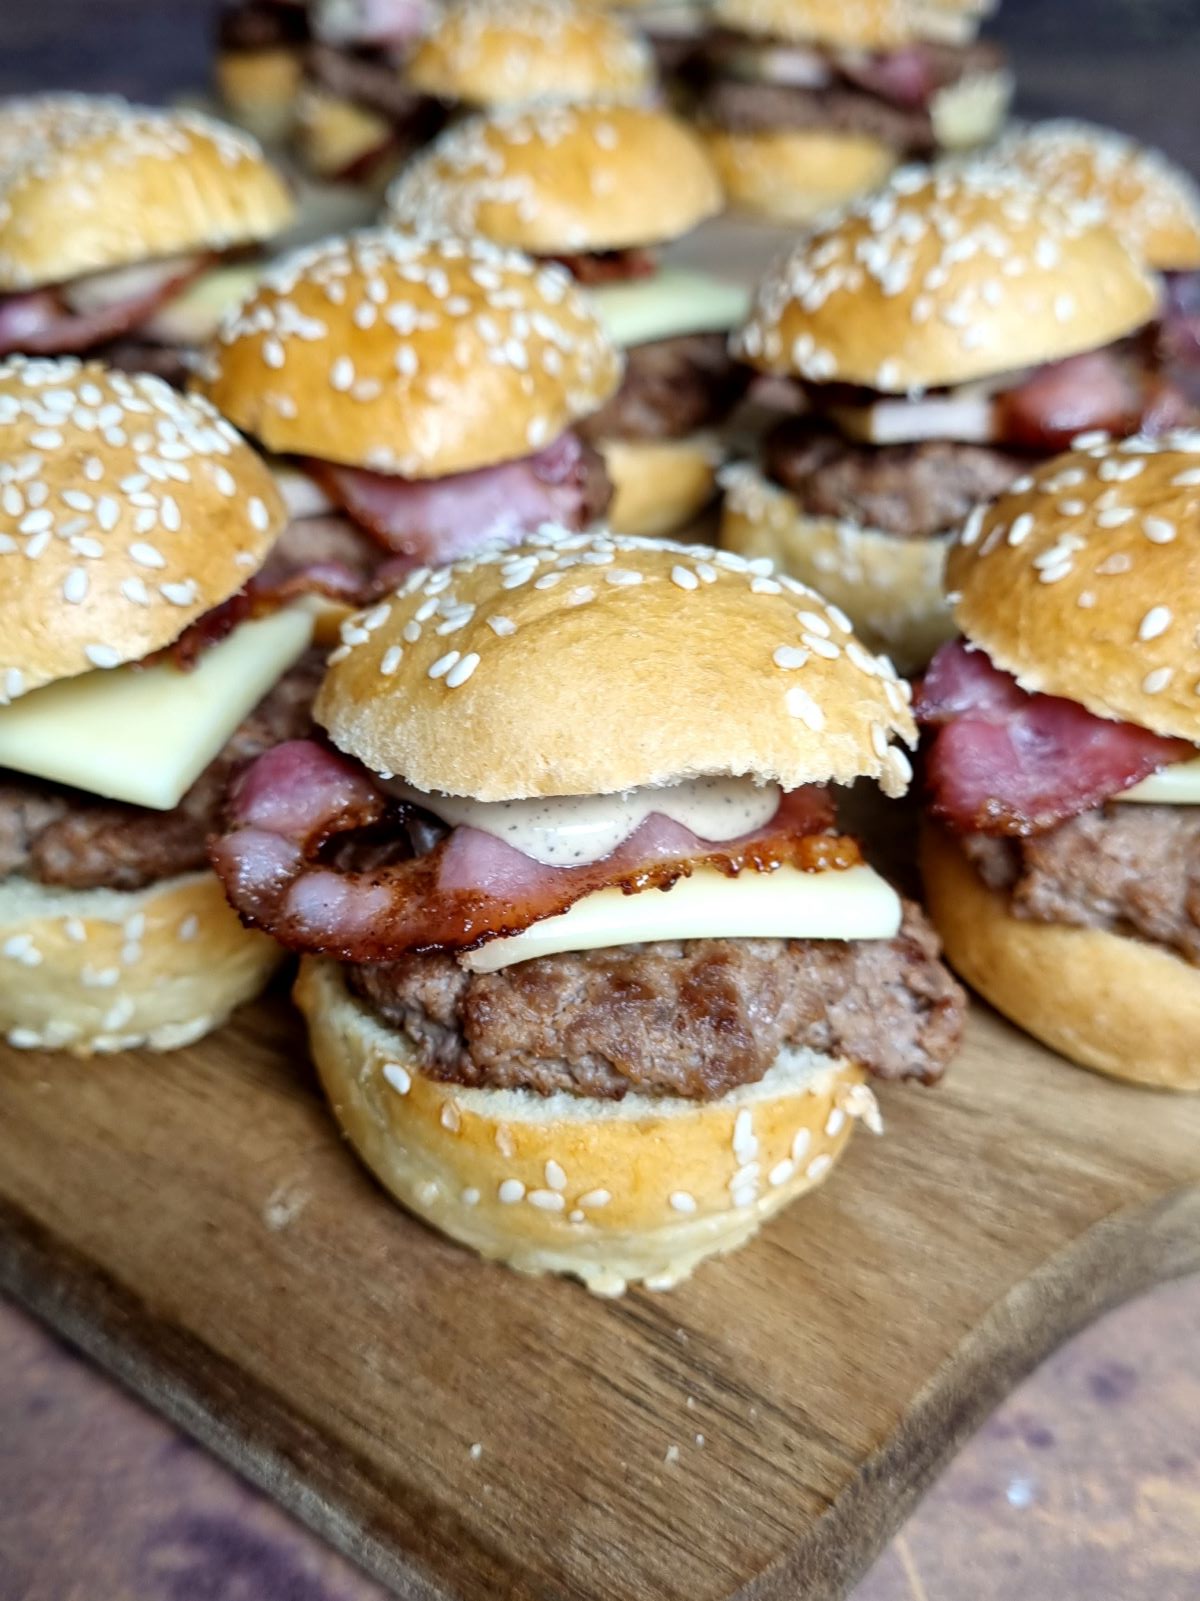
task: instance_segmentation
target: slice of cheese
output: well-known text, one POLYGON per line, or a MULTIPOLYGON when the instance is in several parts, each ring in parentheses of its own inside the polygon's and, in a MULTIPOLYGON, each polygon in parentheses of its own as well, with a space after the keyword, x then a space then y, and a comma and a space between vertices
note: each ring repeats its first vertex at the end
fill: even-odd
POLYGON ((216 268, 201 275, 161 306, 139 331, 143 336, 169 345, 199 346, 207 343, 223 320, 249 296, 256 286, 262 270, 261 266, 236 264, 216 268))
POLYGON ((1200 804, 1200 756, 1186 761, 1170 764, 1114 798, 1119 801, 1183 805, 1200 804))
POLYGON ((168 662, 142 669, 131 666, 93 672, 43 687, 0 709, 0 767, 70 785, 96 795, 166 811, 173 809, 241 722, 309 646, 315 624, 309 607, 301 604, 243 624, 229 638, 206 651, 193 671, 183 671, 168 662))
POLYGON ((588 292, 614 342, 623 348, 688 334, 729 331, 750 313, 751 289, 691 269, 664 268, 649 278, 596 286, 588 292))
POLYGON ((702 869, 667 890, 648 890, 629 896, 618 888, 602 889, 582 898, 565 913, 539 921, 517 935, 495 939, 459 959, 464 967, 476 972, 490 972, 534 958, 560 953, 673 939, 770 938, 857 940, 893 938, 899 931, 902 905, 894 889, 868 866, 809 873, 785 866, 767 874, 746 872, 732 879, 713 869, 702 869))

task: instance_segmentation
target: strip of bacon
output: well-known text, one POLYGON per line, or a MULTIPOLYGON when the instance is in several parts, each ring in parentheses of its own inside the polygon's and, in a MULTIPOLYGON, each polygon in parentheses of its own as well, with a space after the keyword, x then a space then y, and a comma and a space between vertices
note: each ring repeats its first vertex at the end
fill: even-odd
POLYGON ((581 897, 601 888, 619 886, 628 894, 666 888, 705 865, 732 877, 743 871, 768 872, 786 864, 810 871, 848 868, 862 861, 854 840, 833 833, 834 809, 826 791, 812 787, 787 794, 771 823, 737 840, 712 844, 662 816, 652 815, 605 860, 571 869, 544 866, 488 833, 462 826, 442 835, 425 855, 404 854, 407 824, 418 824, 406 837, 430 841, 423 815, 378 791, 360 766, 312 741, 278 745, 247 769, 230 792, 231 831, 213 843, 209 854, 232 904, 247 925, 266 929, 285 946, 356 962, 390 961, 412 951, 469 949, 565 911, 581 897))
POLYGON ((42 355, 81 352, 119 337, 141 325, 205 267, 204 261, 171 278, 161 281, 138 295, 87 311, 73 311, 65 303, 57 289, 47 289, 0 297, 0 357, 15 353, 42 355))
POLYGON ((861 88, 893 104, 910 109, 922 109, 929 104, 940 85, 940 78, 934 58, 921 44, 916 44, 881 54, 850 52, 839 53, 835 59, 841 75, 861 88))
POLYGON ((553 255, 543 258, 564 267, 579 283, 590 286, 652 277, 658 269, 658 260, 654 251, 644 248, 629 248, 604 251, 553 255))
POLYGON ((1189 400, 1160 374, 1145 368, 1126 353, 1101 349, 1038 368, 1023 384, 996 397, 996 439, 1010 444, 1047 451, 1065 450, 1077 435, 1099 429, 1120 438, 1136 433, 1158 434, 1188 422, 1191 412, 1189 400))
POLYGON ((313 460, 308 469, 354 520, 389 550, 423 564, 442 565, 498 539, 514 542, 548 521, 573 529, 583 528, 603 510, 611 493, 600 456, 576 435, 568 432, 536 455, 446 477, 416 481, 313 460))
POLYGON ((920 724, 937 730, 927 751, 926 780, 934 815, 958 832, 1028 837, 1098 806, 1168 764, 1195 756, 1195 748, 1185 741, 1165 738, 1133 724, 1104 720, 1069 699, 1026 692, 982 652, 958 640, 939 649, 917 693, 914 710, 920 724))

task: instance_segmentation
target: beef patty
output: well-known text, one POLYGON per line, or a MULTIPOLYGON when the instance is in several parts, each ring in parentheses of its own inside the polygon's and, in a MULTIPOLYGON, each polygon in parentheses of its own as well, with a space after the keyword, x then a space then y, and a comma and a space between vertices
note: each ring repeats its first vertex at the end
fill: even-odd
POLYGON ((999 839, 979 834, 964 836, 963 847, 987 885, 1007 893, 1015 916, 1041 922, 1091 928, 1153 942, 1200 966, 1200 807, 1113 803, 1066 821, 1050 831, 1025 839, 999 839))
POLYGON ((902 932, 892 941, 690 940, 611 948, 537 958, 491 974, 469 974, 448 954, 415 955, 389 965, 348 967, 350 985, 386 1023, 406 1035, 431 1078, 469 1085, 620 1099, 628 1092, 706 1100, 761 1079, 787 1045, 859 1061, 880 1078, 938 1080, 962 1033, 965 998, 940 961, 936 937, 920 909, 906 902, 902 932))
POLYGON ((748 386, 750 374, 728 354, 726 335, 719 332, 679 336, 635 346, 627 352, 626 370, 620 389, 599 411, 574 427, 584 437, 593 442, 609 439, 646 440, 679 439, 723 420, 737 403, 748 386))
POLYGON ((21 873, 41 883, 75 889, 106 888, 129 891, 207 866, 206 841, 222 825, 225 794, 234 771, 273 745, 311 733, 311 704, 324 670, 324 651, 312 650, 278 684, 241 725, 173 811, 165 812, 101 799, 76 790, 8 772, 0 773, 0 875, 21 873))
POLYGON ((700 103, 704 120, 734 134, 817 130, 867 136, 895 150, 913 154, 930 154, 936 146, 931 117, 926 108, 898 106, 866 90, 838 83, 825 88, 805 88, 771 83, 740 81, 732 78, 716 80, 705 92, 700 103))
POLYGON ((973 508, 1000 495, 1028 468, 1028 458, 989 446, 934 440, 912 444, 880 445, 854 443, 828 428, 804 418, 788 418, 769 433, 763 447, 767 473, 791 493, 808 515, 848 520, 901 538, 930 538, 950 532, 963 523, 973 508))

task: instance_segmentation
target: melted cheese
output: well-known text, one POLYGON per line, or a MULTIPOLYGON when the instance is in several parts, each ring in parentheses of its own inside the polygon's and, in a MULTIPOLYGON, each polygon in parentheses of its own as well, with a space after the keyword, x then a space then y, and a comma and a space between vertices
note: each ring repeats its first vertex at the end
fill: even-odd
POLYGON ((1119 801, 1181 805, 1200 805, 1200 756, 1187 761, 1170 764, 1114 798, 1119 801))
POLYGON ((588 292, 614 342, 623 348, 688 334, 729 331, 749 314, 751 293, 749 289, 691 269, 665 268, 648 278, 595 286, 588 292))
POLYGON ((308 606, 296 606, 244 624, 227 639, 207 650, 190 673, 165 662, 142 670, 132 666, 92 672, 40 688, 0 710, 0 767, 66 784, 97 795, 162 810, 172 810, 246 716, 310 645, 314 623, 308 606))
POLYGON ((139 331, 143 336, 171 345, 199 346, 207 343, 223 320, 247 298, 256 286, 261 269, 243 264, 216 268, 199 276, 163 305, 139 331))
POLYGON ((732 879, 713 869, 700 870, 666 890, 648 890, 628 896, 618 888, 600 890, 579 900, 566 913, 539 921, 517 935, 493 940, 460 958, 462 965, 475 972, 488 972, 547 955, 663 940, 716 938, 889 939, 899 933, 901 902, 892 887, 868 866, 859 867, 810 873, 784 866, 769 874, 746 872, 732 879))

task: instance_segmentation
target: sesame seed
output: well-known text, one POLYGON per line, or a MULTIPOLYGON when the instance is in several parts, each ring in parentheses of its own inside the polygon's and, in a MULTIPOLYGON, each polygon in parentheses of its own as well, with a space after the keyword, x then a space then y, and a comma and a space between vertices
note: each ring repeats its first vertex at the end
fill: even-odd
POLYGON ((403 1065, 395 1062, 386 1062, 382 1068, 382 1074, 385 1080, 397 1094, 403 1096, 409 1093, 412 1083, 411 1074, 403 1065))
POLYGON ((1152 695, 1162 692, 1169 684, 1173 676, 1173 669, 1166 667, 1161 667, 1151 671, 1143 678, 1141 687, 1144 693, 1152 695))
POLYGON ((793 646, 778 646, 773 653, 773 662, 777 667, 787 670, 794 670, 803 667, 810 658, 809 650, 793 646))
POLYGON ((129 555, 136 564, 151 569, 160 569, 166 566, 166 560, 157 548, 145 542, 136 542, 129 547, 129 555))
POLYGON ((443 1128, 452 1133, 458 1133, 461 1127, 461 1116, 457 1107, 453 1102, 447 1102, 441 1108, 439 1120, 443 1128))
POLYGON ((120 662, 119 653, 111 647, 103 644, 90 644, 85 647, 84 655, 93 667, 104 670, 115 668, 120 662))
POLYGON ((795 1135, 790 1148, 792 1160, 798 1164, 804 1159, 811 1143, 811 1135, 809 1129, 801 1127, 795 1135))
POLYGON ((517 625, 508 617, 498 614, 487 617, 487 625, 497 637, 509 637, 517 632, 517 625))
POLYGON ((679 1213, 688 1215, 696 1213, 697 1203, 693 1195, 685 1191, 675 1191, 669 1197, 669 1203, 672 1209, 679 1213))
POLYGON ((80 604, 87 596, 89 585, 87 572, 82 568, 76 568, 70 569, 63 583, 63 599, 72 604, 80 604))
POLYGON ((678 564, 671 569, 671 581, 682 590, 696 590, 699 586, 699 578, 690 570, 678 564))
POLYGON ((814 1182, 824 1178, 833 1166, 833 1157, 827 1153, 822 1153, 815 1157, 807 1169, 807 1177, 814 1182))
POLYGON ((538 1189, 529 1192, 527 1198, 530 1204, 540 1210, 551 1212, 562 1212, 565 1208, 565 1201, 563 1196, 554 1190, 538 1189))
POLYGON ((565 1189, 567 1181, 565 1172, 559 1163, 551 1159, 545 1163, 545 1178, 547 1186, 551 1189, 560 1191, 565 1189))
POLYGON ((634 570, 615 568, 610 568, 604 575, 606 583, 618 587, 632 587, 641 584, 643 580, 642 573, 634 570))
POLYGON ((1146 642, 1161 636, 1169 627, 1172 621, 1172 613, 1170 608, 1164 605, 1158 605, 1151 608, 1142 619, 1137 634, 1139 641, 1146 642))
POLYGON ((523 1200, 525 1193, 525 1186, 521 1181, 514 1178, 510 1178, 501 1182, 498 1189, 498 1198, 501 1203, 507 1205, 515 1204, 523 1200))
POLYGON ((180 924, 177 931, 177 936, 180 941, 189 942, 194 941, 199 932, 199 919, 193 914, 185 918, 180 924))
POLYGON ((481 1193, 477 1188, 469 1187, 462 1191, 461 1199, 463 1204, 469 1207, 473 1207, 479 1204, 481 1197, 481 1193))
POLYGON ((832 1139, 841 1133, 846 1123, 846 1115, 840 1107, 834 1107, 829 1113, 825 1126, 825 1134, 832 1139))
POLYGON ((447 687, 453 689, 459 687, 471 677, 480 662, 480 655, 475 652, 470 652, 454 663, 446 673, 445 678, 447 687))
POLYGON ((440 657, 428 668, 427 673, 430 679, 436 680, 447 675, 461 659, 460 651, 453 650, 440 657))
POLYGON ((589 1191, 579 1197, 578 1204, 581 1208, 595 1209, 602 1208, 610 1203, 611 1195, 608 1190, 600 1188, 589 1191))
POLYGON ((825 715, 809 693, 799 686, 793 686, 785 692, 785 707, 789 715, 799 719, 813 732, 821 732, 825 726, 825 715))
POLYGON ((768 1177, 769 1182, 772 1187, 778 1187, 786 1183, 794 1176, 796 1169, 795 1161, 789 1159, 783 1159, 770 1170, 768 1177))
POLYGON ((391 676, 395 674, 401 663, 403 656, 403 648, 398 645, 393 645, 386 650, 380 662, 379 671, 384 676, 391 676))
POLYGON ((1152 543, 1161 544, 1171 543, 1177 536, 1177 528, 1174 523, 1162 517, 1146 515, 1141 520, 1142 529, 1145 535, 1152 543))

